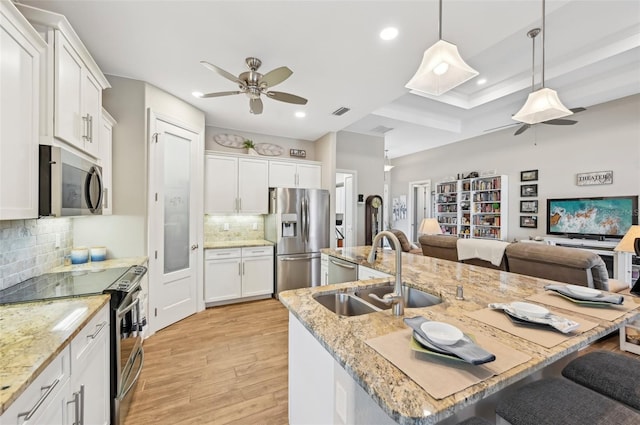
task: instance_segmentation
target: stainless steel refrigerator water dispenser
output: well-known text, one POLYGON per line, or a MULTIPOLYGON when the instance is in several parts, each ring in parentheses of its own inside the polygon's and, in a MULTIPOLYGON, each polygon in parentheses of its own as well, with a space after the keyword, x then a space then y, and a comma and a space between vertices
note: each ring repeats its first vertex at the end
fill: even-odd
POLYGON ((294 238, 298 236, 297 229, 297 225, 298 219, 297 214, 281 214, 281 227, 282 225, 281 233, 282 237, 292 237, 294 238))

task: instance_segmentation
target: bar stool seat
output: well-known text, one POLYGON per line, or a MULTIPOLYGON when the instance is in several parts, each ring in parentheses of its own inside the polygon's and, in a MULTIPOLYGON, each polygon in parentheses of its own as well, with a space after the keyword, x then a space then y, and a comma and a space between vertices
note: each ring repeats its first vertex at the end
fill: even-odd
POLYGON ((518 389, 512 394, 499 401, 496 410, 498 416, 513 425, 612 425, 635 425, 640 424, 640 414, 624 405, 587 388, 563 378, 550 378, 532 382, 518 389))
POLYGON ((640 411, 640 360, 617 353, 602 351, 595 351, 579 357, 571 361, 562 371, 563 376, 579 384, 636 409, 640 411))

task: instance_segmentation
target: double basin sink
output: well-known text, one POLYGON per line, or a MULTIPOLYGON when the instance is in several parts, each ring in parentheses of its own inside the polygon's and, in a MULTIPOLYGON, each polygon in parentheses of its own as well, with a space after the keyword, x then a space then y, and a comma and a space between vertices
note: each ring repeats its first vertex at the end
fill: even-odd
MULTIPOLYGON (((390 309, 392 305, 387 305, 369 296, 371 293, 381 298, 386 294, 393 292, 393 285, 385 285, 367 288, 358 289, 353 293, 341 293, 321 294, 314 297, 316 301, 336 314, 343 316, 355 316, 390 309)), ((405 307, 412 308, 416 308, 432 306, 441 303, 443 299, 417 289, 403 285, 403 291, 405 307)))

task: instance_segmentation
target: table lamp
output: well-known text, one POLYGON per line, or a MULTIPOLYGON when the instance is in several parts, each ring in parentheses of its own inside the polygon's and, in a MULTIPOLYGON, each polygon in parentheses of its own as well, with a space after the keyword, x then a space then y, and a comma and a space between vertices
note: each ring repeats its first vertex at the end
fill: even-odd
POLYGON ((420 234, 425 234, 429 235, 438 234, 443 234, 442 230, 436 218, 424 218, 421 223, 418 232, 420 234))
MULTIPOLYGON (((625 235, 614 249, 614 251, 620 252, 635 253, 636 256, 640 256, 640 225, 632 225, 629 229, 625 235)), ((640 295, 640 276, 636 281, 631 290, 631 292, 635 294, 640 295)))

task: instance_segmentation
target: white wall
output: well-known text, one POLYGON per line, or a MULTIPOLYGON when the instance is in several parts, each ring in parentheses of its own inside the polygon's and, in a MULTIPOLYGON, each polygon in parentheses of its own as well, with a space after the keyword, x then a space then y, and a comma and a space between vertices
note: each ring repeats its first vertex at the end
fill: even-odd
POLYGON ((535 125, 519 136, 513 136, 517 126, 434 149, 399 158, 393 160, 391 197, 407 193, 408 182, 426 179, 432 179, 432 188, 438 182, 454 177, 459 173, 493 170, 509 177, 509 219, 508 240, 519 239, 546 234, 546 199, 557 197, 637 195, 640 191, 640 94, 595 106, 572 117, 580 122, 572 126, 535 125), (535 199, 539 200, 538 229, 519 228, 519 202, 521 200, 535 199), (613 185, 576 186, 576 173, 613 170, 613 185), (538 185, 538 198, 520 198, 520 171, 539 169, 538 185))
POLYGON ((149 140, 147 120, 149 109, 158 115, 168 117, 204 134, 204 113, 187 103, 145 82, 116 76, 107 76, 112 88, 103 92, 103 105, 117 122, 113 129, 113 216, 86 217, 74 219, 74 244, 105 245, 108 250, 108 258, 147 255, 148 140, 149 140))
MULTIPOLYGON (((365 199, 370 195, 378 195, 383 196, 384 182, 384 138, 343 131, 339 131, 337 135, 336 156, 336 169, 343 169, 356 170, 358 174, 356 193, 363 194, 365 199)), ((364 221, 365 208, 364 204, 358 204, 356 213, 358 217, 357 222, 356 245, 364 245, 364 221)))

